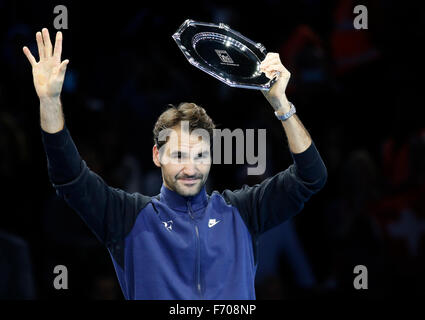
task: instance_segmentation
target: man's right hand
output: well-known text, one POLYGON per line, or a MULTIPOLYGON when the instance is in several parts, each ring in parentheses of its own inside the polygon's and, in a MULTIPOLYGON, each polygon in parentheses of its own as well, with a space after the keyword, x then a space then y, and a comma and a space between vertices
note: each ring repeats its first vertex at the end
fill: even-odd
POLYGON ((70 61, 68 59, 61 62, 62 44, 62 34, 59 30, 56 35, 55 47, 53 49, 50 39, 49 33, 47 29, 43 27, 42 32, 36 32, 36 38, 39 55, 39 62, 37 62, 27 47, 23 47, 23 51, 31 64, 34 84, 37 94, 41 101, 46 100, 46 101, 58 99, 62 89, 67 65, 70 61))
POLYGON ((42 32, 37 32, 36 37, 39 55, 39 62, 37 62, 27 47, 23 47, 23 51, 31 64, 35 89, 40 100, 40 124, 43 130, 49 133, 55 133, 64 129, 64 119, 62 107, 60 101, 60 96, 64 80, 67 65, 69 61, 68 59, 61 62, 62 42, 62 34, 59 30, 56 35, 55 47, 53 49, 50 39, 49 33, 47 29, 43 28, 42 32))

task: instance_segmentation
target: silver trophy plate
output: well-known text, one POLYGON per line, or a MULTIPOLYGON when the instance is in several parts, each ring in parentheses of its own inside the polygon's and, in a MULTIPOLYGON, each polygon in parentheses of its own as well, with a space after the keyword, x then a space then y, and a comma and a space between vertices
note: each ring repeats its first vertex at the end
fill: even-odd
POLYGON ((236 87, 261 90, 269 90, 272 85, 276 81, 276 77, 269 79, 264 73, 259 70, 260 64, 265 58, 267 53, 265 48, 261 43, 257 43, 245 37, 241 34, 231 29, 229 26, 222 23, 218 24, 199 22, 187 19, 172 36, 188 61, 193 65, 198 68, 232 87, 236 87))

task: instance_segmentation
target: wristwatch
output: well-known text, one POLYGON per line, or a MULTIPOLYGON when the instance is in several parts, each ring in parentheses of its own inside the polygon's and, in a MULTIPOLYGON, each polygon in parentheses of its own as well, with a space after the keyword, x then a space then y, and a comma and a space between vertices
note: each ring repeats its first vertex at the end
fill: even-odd
POLYGON ((290 110, 286 113, 282 115, 278 115, 277 112, 276 110, 275 113, 275 114, 278 119, 282 121, 285 121, 293 115, 296 111, 295 107, 290 101, 289 103, 291 107, 290 110))

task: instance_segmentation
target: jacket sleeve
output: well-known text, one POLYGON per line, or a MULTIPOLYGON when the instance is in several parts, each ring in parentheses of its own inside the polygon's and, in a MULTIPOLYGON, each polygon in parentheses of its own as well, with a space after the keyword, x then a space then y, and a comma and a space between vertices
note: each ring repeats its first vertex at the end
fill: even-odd
POLYGON ((56 194, 62 198, 76 211, 102 243, 108 246, 119 243, 131 229, 140 210, 150 201, 150 197, 136 193, 130 194, 122 190, 108 186, 99 175, 90 170, 85 161, 81 158, 66 126, 62 130, 53 134, 48 133, 42 130, 42 138, 47 158, 48 173, 50 181, 56 190, 56 194))
POLYGON ((305 203, 314 194, 324 187, 327 179, 327 170, 317 149, 313 141, 311 144, 303 153, 294 154, 290 150, 293 162, 286 170, 282 171, 258 184, 251 186, 243 185, 241 189, 231 191, 227 189, 223 191, 224 198, 238 209, 241 215, 252 235, 256 236, 289 219, 298 213, 303 209, 305 203))

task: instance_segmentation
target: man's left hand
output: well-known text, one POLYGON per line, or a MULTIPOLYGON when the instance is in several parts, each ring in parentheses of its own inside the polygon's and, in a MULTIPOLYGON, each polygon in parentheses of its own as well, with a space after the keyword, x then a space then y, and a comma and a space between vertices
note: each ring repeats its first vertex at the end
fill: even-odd
POLYGON ((268 91, 261 90, 264 95, 269 102, 272 106, 275 111, 289 111, 289 105, 288 101, 286 97, 285 91, 290 78, 290 73, 283 65, 280 60, 279 54, 271 52, 266 55, 265 59, 261 62, 260 67, 260 71, 265 73, 265 74, 270 80, 277 75, 278 79, 268 91))

